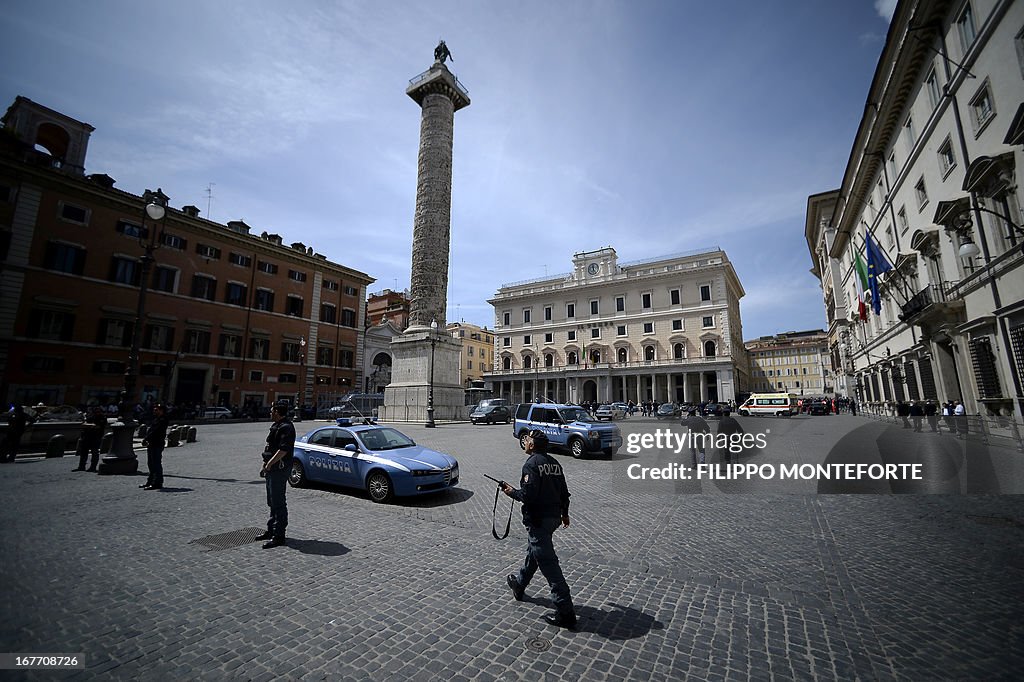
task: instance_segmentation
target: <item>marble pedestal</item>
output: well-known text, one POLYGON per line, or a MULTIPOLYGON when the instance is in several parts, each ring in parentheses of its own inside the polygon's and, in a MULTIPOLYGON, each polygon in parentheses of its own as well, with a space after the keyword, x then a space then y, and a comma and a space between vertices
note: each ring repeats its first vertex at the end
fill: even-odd
POLYGON ((462 344, 444 332, 432 332, 431 328, 411 327, 402 335, 393 339, 390 347, 393 359, 391 382, 385 390, 385 402, 379 413, 380 421, 415 422, 427 422, 431 380, 431 364, 433 364, 433 404, 435 421, 466 420, 465 390, 460 383, 460 366, 462 355, 462 344))

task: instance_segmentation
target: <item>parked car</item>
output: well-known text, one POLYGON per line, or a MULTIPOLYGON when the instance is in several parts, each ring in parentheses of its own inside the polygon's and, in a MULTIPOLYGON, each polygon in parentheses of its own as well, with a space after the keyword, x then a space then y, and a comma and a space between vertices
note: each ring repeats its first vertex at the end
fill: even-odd
POLYGON ((441 491, 457 486, 459 479, 459 464, 453 456, 418 445, 406 435, 391 427, 373 425, 337 426, 330 425, 314 429, 296 440, 289 482, 292 487, 301 487, 310 481, 366 490, 374 502, 388 502, 397 496, 412 496, 441 491))
POLYGON ((720 419, 723 412, 728 406, 726 404, 714 402, 710 402, 705 405, 704 414, 705 418, 720 419))
POLYGON ((682 411, 680 406, 673 403, 663 403, 657 410, 655 416, 659 419, 671 419, 680 418, 682 411))
POLYGON ((624 418, 625 414, 625 410, 616 404, 606 404, 599 405, 595 413, 595 418, 599 420, 611 420, 624 418))
POLYGON ((531 429, 539 429, 547 435, 552 448, 569 450, 573 457, 580 458, 589 453, 602 453, 608 456, 613 456, 622 444, 621 432, 615 424, 597 422, 586 410, 579 406, 549 403, 523 403, 516 407, 512 434, 520 441, 520 446, 525 448, 525 437, 531 429))
POLYGON ((207 419, 225 419, 232 418, 233 414, 231 410, 225 407, 205 407, 204 418, 207 419))
POLYGON ((832 413, 830 402, 825 400, 812 400, 807 410, 809 415, 828 415, 832 413))
POLYGON ((498 422, 509 424, 511 420, 511 411, 504 399, 494 399, 490 400, 483 400, 470 414, 470 420, 472 424, 485 423, 490 424, 498 422))

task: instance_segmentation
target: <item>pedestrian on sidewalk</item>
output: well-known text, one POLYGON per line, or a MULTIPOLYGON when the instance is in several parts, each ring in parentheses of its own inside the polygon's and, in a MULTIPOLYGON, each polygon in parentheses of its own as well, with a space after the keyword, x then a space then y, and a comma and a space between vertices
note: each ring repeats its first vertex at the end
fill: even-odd
POLYGON ((724 408, 718 424, 717 431, 717 435, 726 434, 728 442, 725 445, 723 454, 725 463, 731 463, 734 459, 738 462, 738 452, 742 448, 740 440, 744 434, 744 430, 737 420, 731 416, 731 410, 728 408, 724 408), (737 451, 734 454, 734 447, 737 451))
POLYGON ((924 410, 919 401, 914 401, 909 407, 909 413, 913 426, 913 431, 918 433, 922 432, 922 422, 924 415, 924 410))
POLYGON ((30 421, 21 404, 12 406, 8 419, 8 427, 6 430, 3 451, 0 455, 0 462, 14 462, 21 439, 30 421))
POLYGON ((706 441, 711 431, 707 421, 698 412, 697 408, 692 408, 689 412, 687 417, 682 423, 689 431, 688 437, 690 446, 693 467, 696 468, 698 464, 697 452, 700 452, 699 464, 704 464, 706 460, 706 441))
POLYGON ((142 443, 147 449, 147 457, 148 475, 147 482, 139 487, 145 490, 160 490, 163 486, 163 478, 162 455, 165 445, 168 426, 168 420, 165 413, 165 406, 161 403, 156 403, 153 408, 153 420, 142 443))
POLYGON ((90 472, 96 472, 98 463, 102 439, 108 423, 107 418, 100 406, 95 405, 90 408, 89 414, 86 419, 78 444, 79 464, 75 471, 85 471, 87 458, 91 452, 92 457, 88 470, 90 472))
POLYGON ((526 558, 518 574, 508 574, 506 581, 516 601, 522 601, 525 590, 538 568, 549 584, 556 612, 543 618, 550 624, 571 629, 576 626, 577 618, 570 593, 553 546, 552 534, 559 527, 568 528, 570 524, 569 511, 570 496, 561 465, 547 453, 549 439, 541 430, 531 430, 525 441, 524 453, 529 457, 523 466, 519 490, 502 481, 501 489, 509 497, 522 503, 523 523, 529 533, 526 558))
POLYGON ((288 523, 288 513, 286 499, 287 480, 292 467, 296 434, 293 424, 288 418, 289 406, 285 401, 276 402, 271 411, 272 424, 266 441, 267 445, 263 454, 264 463, 259 476, 265 477, 268 504, 270 511, 266 532, 257 539, 268 540, 261 546, 265 549, 286 545, 286 530, 288 523))

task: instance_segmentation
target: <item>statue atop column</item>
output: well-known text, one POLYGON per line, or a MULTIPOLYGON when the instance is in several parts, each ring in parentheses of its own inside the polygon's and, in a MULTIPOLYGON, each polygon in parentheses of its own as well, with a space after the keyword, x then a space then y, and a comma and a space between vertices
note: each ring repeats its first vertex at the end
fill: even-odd
POLYGON ((446 45, 444 40, 441 39, 434 52, 435 61, 443 65, 446 59, 450 59, 454 63, 454 59, 452 56, 450 51, 446 45))

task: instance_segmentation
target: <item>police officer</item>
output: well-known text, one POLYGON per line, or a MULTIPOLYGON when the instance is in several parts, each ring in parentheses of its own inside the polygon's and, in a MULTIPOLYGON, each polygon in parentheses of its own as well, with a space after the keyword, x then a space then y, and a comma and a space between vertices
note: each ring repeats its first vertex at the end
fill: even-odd
POLYGON ((547 453, 548 439, 541 430, 531 430, 525 442, 525 453, 529 456, 522 469, 521 488, 517 490, 505 482, 501 490, 509 497, 522 503, 523 522, 528 532, 527 555, 518 575, 508 574, 506 581, 517 601, 522 601, 525 590, 538 568, 548 581, 556 612, 544 617, 548 623, 571 629, 575 627, 577 620, 570 593, 552 543, 552 534, 559 525, 568 529, 570 522, 568 512, 570 496, 561 465, 547 453))
POLYGON ((147 482, 139 487, 145 490, 160 490, 163 486, 163 478, 162 455, 165 445, 166 437, 169 424, 163 403, 156 403, 153 408, 154 419, 150 425, 143 443, 147 449, 147 457, 148 475, 147 482))
POLYGON ((273 422, 267 438, 267 445, 263 454, 264 463, 260 475, 266 480, 267 502, 271 510, 266 532, 257 539, 269 540, 262 545, 263 549, 286 545, 285 535, 288 519, 286 500, 287 481, 292 465, 294 446, 296 435, 294 426, 287 416, 289 409, 287 402, 276 402, 272 408, 271 415, 273 422))

